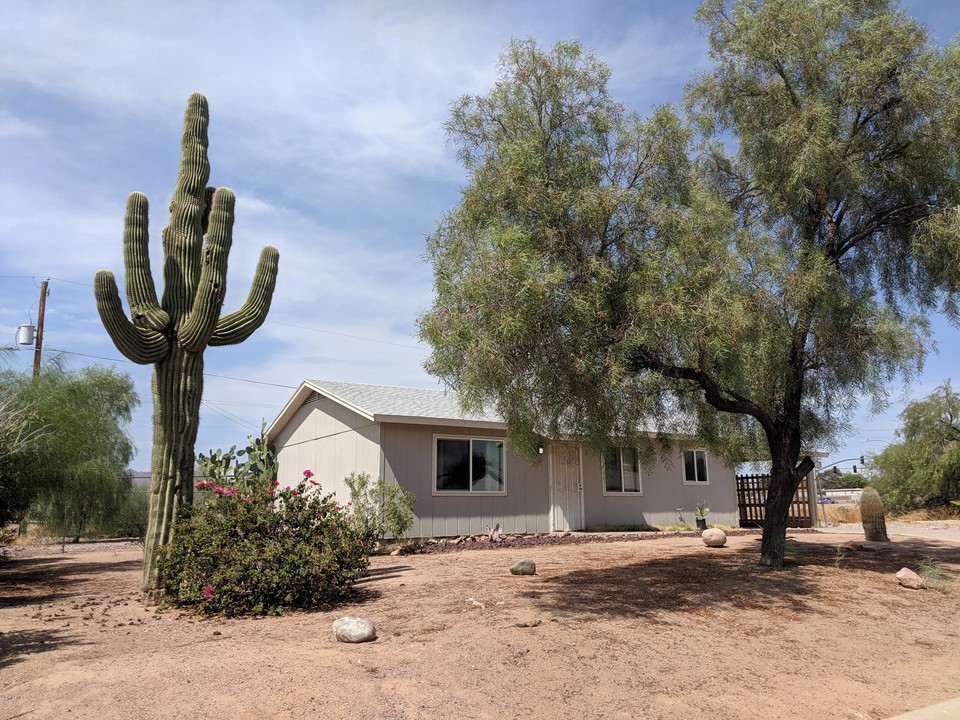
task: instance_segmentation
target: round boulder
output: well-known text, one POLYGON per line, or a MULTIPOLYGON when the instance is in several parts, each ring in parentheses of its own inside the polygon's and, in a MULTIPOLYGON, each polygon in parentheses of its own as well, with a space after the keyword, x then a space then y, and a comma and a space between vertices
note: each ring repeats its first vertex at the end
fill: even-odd
POLYGON ((374 623, 368 620, 356 617, 346 616, 333 622, 332 627, 335 633, 336 639, 341 642, 352 643, 360 643, 375 640, 377 636, 374 623))
POLYGON ((721 530, 717 528, 711 528, 705 530, 701 533, 701 537, 705 545, 709 547, 723 547, 725 544, 727 539, 725 533, 721 530))
POLYGON ((510 568, 510 572, 515 575, 534 575, 536 572, 536 567, 535 562, 531 559, 521 559, 512 566, 510 568))

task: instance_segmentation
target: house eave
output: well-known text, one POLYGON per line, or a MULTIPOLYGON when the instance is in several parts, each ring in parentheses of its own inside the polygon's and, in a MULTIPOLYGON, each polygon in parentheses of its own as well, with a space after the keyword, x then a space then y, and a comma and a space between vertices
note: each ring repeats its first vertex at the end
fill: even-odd
POLYGON ((372 419, 376 423, 385 423, 457 427, 507 431, 507 426, 504 422, 447 418, 397 415, 376 414, 372 419))

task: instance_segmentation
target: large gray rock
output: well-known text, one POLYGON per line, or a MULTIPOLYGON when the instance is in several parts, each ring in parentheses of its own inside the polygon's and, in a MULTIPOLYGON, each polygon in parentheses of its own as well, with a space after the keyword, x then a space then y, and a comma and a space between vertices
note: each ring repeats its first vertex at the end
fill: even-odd
POLYGON ((701 534, 701 538, 706 546, 711 547, 723 547, 725 544, 727 539, 725 533, 721 530, 717 528, 710 528, 705 530, 701 534))
POLYGON ((374 623, 368 620, 356 617, 346 616, 333 622, 332 627, 335 633, 336 639, 341 642, 352 643, 360 643, 375 640, 377 636, 374 623))
POLYGON ((896 578, 902 586, 912 589, 921 589, 926 587, 926 584, 922 577, 912 570, 905 567, 896 573, 896 578))
POLYGON ((536 572, 536 567, 535 562, 531 559, 521 559, 512 566, 510 568, 510 572, 515 575, 534 575, 536 572))

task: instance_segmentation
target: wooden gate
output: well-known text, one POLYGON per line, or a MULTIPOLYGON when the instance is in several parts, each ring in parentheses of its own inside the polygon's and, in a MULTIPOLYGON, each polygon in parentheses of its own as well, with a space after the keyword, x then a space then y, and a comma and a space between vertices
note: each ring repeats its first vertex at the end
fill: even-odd
MULTIPOLYGON (((770 480, 770 475, 744 475, 736 477, 740 525, 742 527, 762 527, 764 520, 764 512, 770 480)), ((787 527, 813 527, 813 522, 810 506, 809 477, 804 477, 791 503, 787 527)))

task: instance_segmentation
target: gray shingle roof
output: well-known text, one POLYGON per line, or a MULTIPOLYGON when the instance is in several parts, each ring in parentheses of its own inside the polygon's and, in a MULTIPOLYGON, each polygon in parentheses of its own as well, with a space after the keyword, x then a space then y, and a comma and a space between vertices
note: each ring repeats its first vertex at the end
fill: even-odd
POLYGON ((462 410, 455 392, 436 389, 409 388, 318 380, 306 380, 307 384, 320 394, 345 404, 373 419, 394 418, 414 418, 450 421, 461 421, 503 423, 502 419, 492 410, 476 413, 467 413, 462 410))

